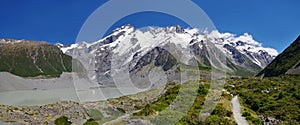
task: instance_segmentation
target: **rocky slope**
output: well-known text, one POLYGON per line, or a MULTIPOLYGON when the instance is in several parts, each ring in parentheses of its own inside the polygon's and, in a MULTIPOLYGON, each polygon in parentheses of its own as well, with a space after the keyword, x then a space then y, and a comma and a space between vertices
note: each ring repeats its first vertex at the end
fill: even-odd
POLYGON ((139 30, 130 25, 126 25, 113 31, 111 34, 101 40, 89 43, 85 42, 81 42, 67 46, 61 44, 57 44, 63 52, 80 60, 87 70, 87 75, 92 82, 109 85, 117 81, 113 78, 121 78, 126 77, 137 83, 147 81, 149 74, 149 72, 157 67, 161 67, 163 73, 164 71, 169 82, 177 78, 176 71, 186 65, 197 67, 201 70, 206 69, 204 70, 218 69, 232 75, 253 75, 257 73, 274 59, 277 54, 276 50, 269 48, 265 48, 259 43, 254 40, 251 35, 247 34, 239 36, 228 33, 220 33, 217 31, 200 33, 197 29, 184 29, 179 26, 174 26, 163 28, 150 28, 145 31, 139 30), (123 76, 125 72, 127 76, 123 76))
POLYGON ((0 39, 0 72, 8 72, 18 76, 27 77, 45 76, 50 77, 55 77, 59 76, 63 72, 72 72, 72 57, 64 54, 57 46, 51 45, 45 42, 39 42, 22 40, 0 39))
POLYGON ((298 36, 298 38, 287 48, 270 63, 265 69, 260 72, 257 76, 268 77, 278 76, 284 74, 300 74, 300 36, 298 36))

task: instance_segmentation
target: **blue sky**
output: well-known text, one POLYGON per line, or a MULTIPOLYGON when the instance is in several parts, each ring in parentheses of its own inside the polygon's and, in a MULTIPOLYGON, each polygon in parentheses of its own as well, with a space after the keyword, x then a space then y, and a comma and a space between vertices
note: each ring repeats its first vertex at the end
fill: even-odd
MULTIPOLYGON (((299 14, 300 10, 299 6, 300 2, 299 0, 226 0, 193 0, 196 4, 202 8, 212 20, 216 27, 221 32, 230 32, 236 34, 242 34, 246 32, 252 35, 257 41, 262 42, 264 46, 274 48, 281 52, 300 34, 300 18, 299 14)), ((51 43, 61 42, 67 44, 75 42, 78 33, 82 25, 92 12, 103 4, 107 0, 28 0, 24 1, 16 0, 2 0, 1 3, 0 13, 1 17, 0 30, 0 38, 22 39, 47 41, 51 43)), ((148 25, 167 26, 178 24, 185 26, 188 26, 180 20, 163 14, 151 13, 141 13, 136 15, 132 15, 121 20, 110 29, 112 29, 124 24, 130 23, 137 27, 143 27, 148 25), (164 22, 159 20, 167 20, 165 19, 172 20, 169 22, 164 22)))

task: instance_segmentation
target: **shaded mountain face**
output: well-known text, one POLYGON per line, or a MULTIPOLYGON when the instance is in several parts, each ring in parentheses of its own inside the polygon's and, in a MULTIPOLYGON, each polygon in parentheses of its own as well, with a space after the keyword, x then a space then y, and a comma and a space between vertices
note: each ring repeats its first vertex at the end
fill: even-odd
POLYGON ((229 33, 220 33, 217 31, 213 31, 210 33, 199 33, 197 29, 184 29, 179 26, 174 26, 163 28, 149 28, 148 30, 144 31, 139 30, 130 25, 120 27, 103 39, 89 43, 85 42, 81 42, 67 46, 60 44, 56 44, 63 52, 81 61, 88 73, 89 78, 100 84, 108 84, 113 83, 113 77, 116 76, 115 71, 122 71, 119 69, 124 69, 131 76, 146 76, 150 69, 154 67, 161 67, 165 72, 168 71, 170 75, 172 71, 177 70, 180 65, 196 65, 200 70, 219 69, 232 75, 254 75, 272 61, 277 55, 277 51, 270 48, 265 48, 259 43, 254 40, 251 35, 245 34, 241 36, 237 36, 229 33), (221 69, 218 67, 224 67, 221 69))
POLYGON ((260 72, 257 76, 267 77, 280 76, 278 75, 289 74, 300 74, 300 36, 298 36, 298 38, 287 48, 270 63, 265 69, 260 72))
POLYGON ((0 72, 9 72, 15 75, 26 77, 44 76, 51 77, 57 77, 64 72, 72 72, 72 57, 63 53, 57 46, 51 45, 45 42, 39 42, 20 40, 0 39, 0 72))

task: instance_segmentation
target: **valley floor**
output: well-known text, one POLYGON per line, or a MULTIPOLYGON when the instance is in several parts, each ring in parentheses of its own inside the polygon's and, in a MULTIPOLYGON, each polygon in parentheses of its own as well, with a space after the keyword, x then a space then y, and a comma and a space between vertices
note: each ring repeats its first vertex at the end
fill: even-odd
POLYGON ((299 108, 299 76, 279 76, 281 77, 267 78, 262 80, 254 78, 235 78, 227 79, 226 90, 223 90, 220 98, 211 114, 204 120, 199 120, 200 113, 203 111, 202 107, 209 89, 210 81, 203 80, 197 81, 190 81, 183 84, 169 83, 163 88, 159 88, 131 95, 124 96, 103 101, 99 101, 79 103, 68 101, 61 101, 56 103, 39 106, 16 106, 0 105, 0 120, 6 122, 38 124, 54 124, 57 122, 71 122, 75 124, 104 124, 108 125, 121 124, 146 124, 150 123, 155 124, 217 124, 236 125, 234 124, 250 125, 266 123, 267 124, 298 124, 300 111, 299 108), (231 93, 235 93, 240 97, 235 96, 232 98, 231 93))

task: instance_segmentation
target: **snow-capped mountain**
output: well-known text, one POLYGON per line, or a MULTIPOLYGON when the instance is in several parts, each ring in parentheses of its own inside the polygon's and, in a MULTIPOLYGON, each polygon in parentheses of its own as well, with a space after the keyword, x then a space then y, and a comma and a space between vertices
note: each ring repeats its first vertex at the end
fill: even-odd
POLYGON ((236 50, 249 58, 252 62, 263 68, 271 62, 278 54, 278 53, 275 49, 271 48, 266 48, 262 46, 262 44, 254 40, 252 36, 247 33, 243 34, 245 35, 238 36, 228 33, 219 33, 218 31, 214 31, 210 33, 209 37, 216 40, 212 40, 215 44, 223 47, 226 48, 227 53, 230 54, 234 55, 234 51, 236 50), (236 49, 235 50, 231 50, 234 49, 236 49))
POLYGON ((60 49, 66 54, 70 55, 81 61, 87 70, 87 73, 92 80, 101 84, 108 84, 113 82, 112 76, 116 76, 117 72, 128 70, 129 74, 135 74, 135 76, 145 76, 149 71, 144 71, 145 67, 148 69, 154 66, 160 66, 165 71, 176 68, 180 64, 190 65, 194 61, 203 67, 210 67, 218 69, 220 66, 227 71, 236 74, 253 74, 258 72, 273 60, 278 55, 277 51, 271 48, 265 48, 258 42, 253 39, 251 35, 247 34, 239 36, 228 33, 221 33, 217 31, 199 33, 198 29, 184 29, 179 26, 174 26, 163 28, 150 28, 145 31, 139 30, 130 25, 126 25, 115 30, 108 36, 100 40, 91 43, 83 42, 78 43, 67 46, 61 44, 57 44, 60 49))

